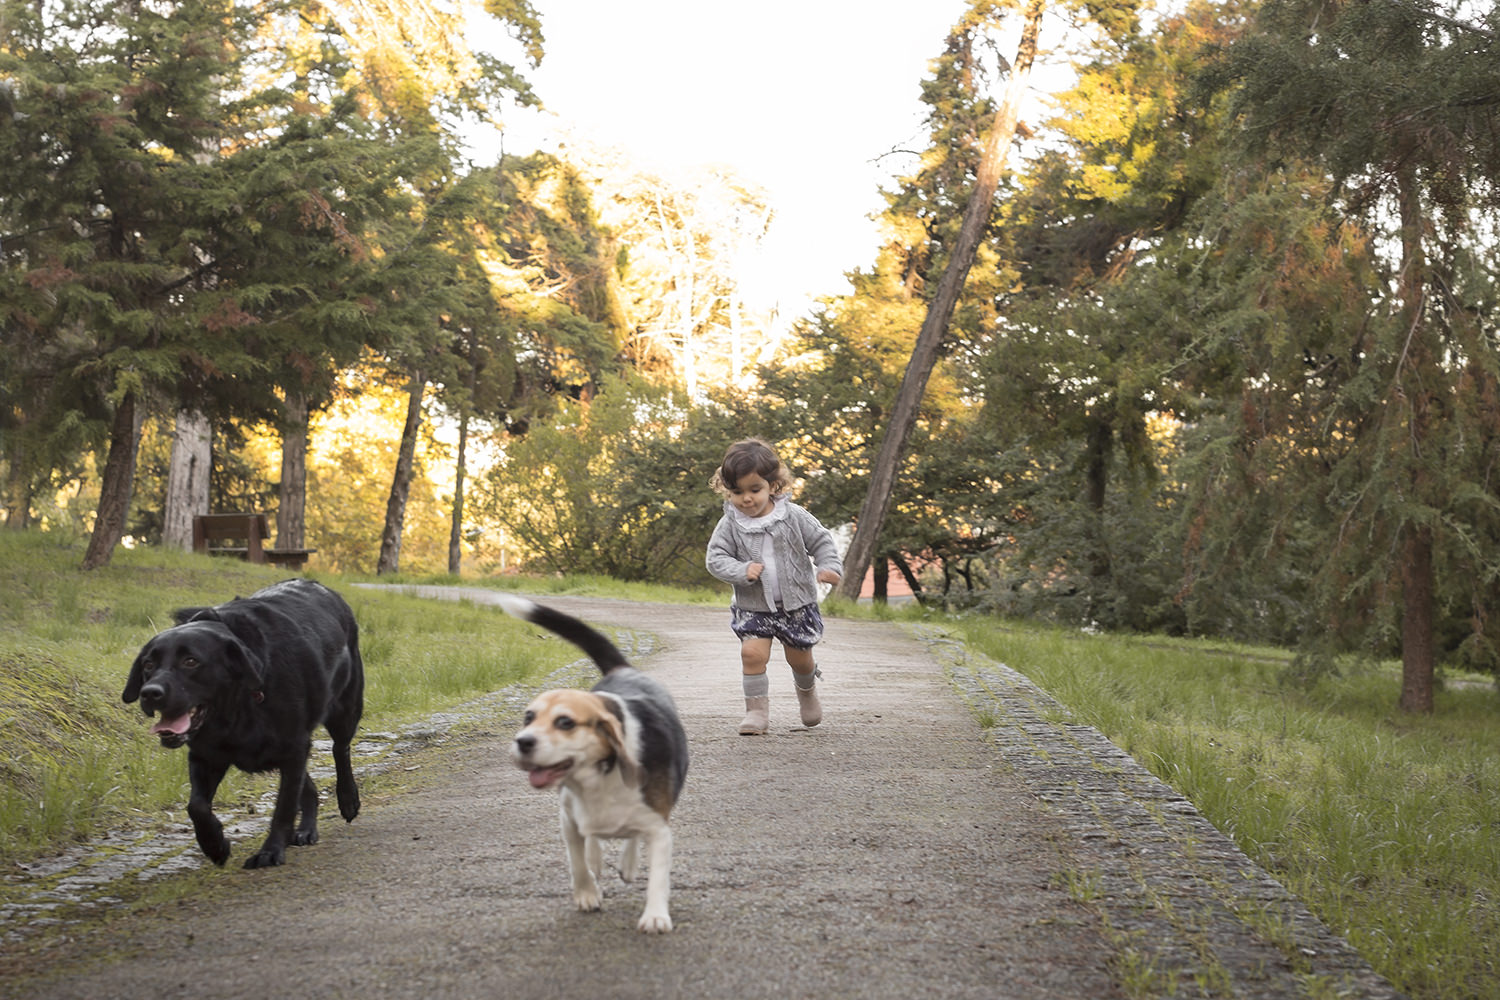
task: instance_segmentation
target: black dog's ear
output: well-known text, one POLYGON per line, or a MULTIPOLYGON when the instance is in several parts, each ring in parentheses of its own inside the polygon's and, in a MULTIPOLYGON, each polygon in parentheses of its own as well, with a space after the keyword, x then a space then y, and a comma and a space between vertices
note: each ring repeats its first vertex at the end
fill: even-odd
POLYGON ((188 607, 175 610, 172 614, 174 624, 180 625, 192 621, 205 621, 209 620, 216 621, 221 620, 213 607, 201 606, 199 607, 188 607))
POLYGON ((237 637, 231 637, 226 644, 224 653, 227 666, 232 676, 236 677, 249 690, 258 694, 263 692, 264 665, 262 660, 237 637))
POLYGON ((128 676, 126 685, 122 694, 122 700, 126 703, 133 703, 138 699, 143 682, 143 670, 147 647, 143 647, 135 660, 128 676))

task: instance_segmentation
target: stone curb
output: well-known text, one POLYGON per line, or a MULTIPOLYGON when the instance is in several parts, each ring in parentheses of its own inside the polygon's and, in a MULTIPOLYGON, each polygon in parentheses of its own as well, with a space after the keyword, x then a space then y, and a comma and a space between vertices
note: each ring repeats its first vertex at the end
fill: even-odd
POLYGON ((1118 951, 1116 974, 1130 995, 1252 998, 1353 997, 1388 1000, 1405 997, 1372 969, 1362 956, 1200 814, 1194 806, 1092 727, 1071 722, 1069 711, 1019 672, 973 651, 936 626, 910 626, 985 727, 985 738, 1062 824, 1067 838, 1062 850, 1077 867, 1063 876, 1075 898, 1095 908, 1118 951))

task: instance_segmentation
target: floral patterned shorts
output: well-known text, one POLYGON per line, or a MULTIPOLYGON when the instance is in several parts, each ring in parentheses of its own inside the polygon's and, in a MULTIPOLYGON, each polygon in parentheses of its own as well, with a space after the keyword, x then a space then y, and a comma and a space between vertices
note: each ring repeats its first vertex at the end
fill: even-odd
POLYGON ((824 632, 824 625, 816 603, 790 610, 769 612, 745 610, 731 605, 731 629, 739 639, 757 638, 776 639, 785 646, 798 649, 809 649, 820 641, 824 632))

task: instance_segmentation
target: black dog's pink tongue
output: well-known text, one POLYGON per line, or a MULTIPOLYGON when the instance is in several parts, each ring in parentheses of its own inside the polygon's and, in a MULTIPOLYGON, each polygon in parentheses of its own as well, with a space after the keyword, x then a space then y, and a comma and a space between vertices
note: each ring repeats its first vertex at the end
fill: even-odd
POLYGON ((158 721, 149 731, 153 734, 170 733, 180 735, 187 733, 190 723, 190 713, 171 719, 164 718, 158 721))

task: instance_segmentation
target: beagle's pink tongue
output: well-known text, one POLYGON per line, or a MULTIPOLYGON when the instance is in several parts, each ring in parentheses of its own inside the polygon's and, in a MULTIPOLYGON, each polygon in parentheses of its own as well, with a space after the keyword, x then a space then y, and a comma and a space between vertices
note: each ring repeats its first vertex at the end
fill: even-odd
POLYGON ((535 768, 528 772, 529 781, 534 788, 545 788, 554 782, 562 772, 562 768, 535 768))
POLYGON ((164 718, 158 721, 150 730, 152 734, 170 733, 179 735, 186 734, 190 725, 190 713, 171 719, 164 718))

